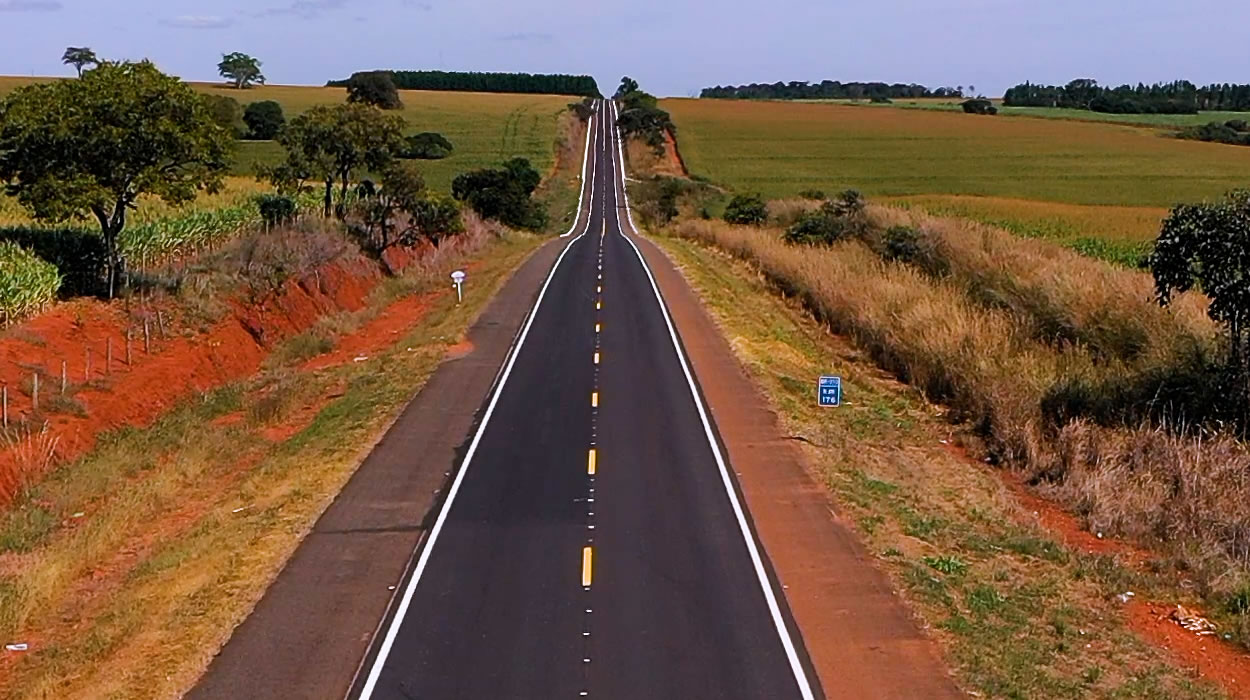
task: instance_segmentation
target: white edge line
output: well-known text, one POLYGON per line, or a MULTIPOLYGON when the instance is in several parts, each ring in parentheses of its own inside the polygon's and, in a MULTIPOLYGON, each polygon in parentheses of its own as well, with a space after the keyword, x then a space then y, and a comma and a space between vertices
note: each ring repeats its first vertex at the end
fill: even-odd
MULTIPOLYGON (((581 214, 583 202, 583 194, 585 190, 587 181, 586 174, 587 163, 591 149, 591 132, 595 116, 593 113, 587 124, 587 128, 586 143, 584 148, 583 167, 581 171, 581 178, 579 182, 579 196, 577 210, 575 218, 569 231, 559 236, 563 238, 571 235, 576 228, 581 214)), ((597 146, 597 129, 595 132, 595 141, 597 146)), ((592 190, 594 174, 592 170, 592 190)))
MULTIPOLYGON (((715 458, 725 488, 755 569, 769 609, 801 694, 804 700, 814 700, 813 692, 784 619, 744 512, 730 478, 726 464, 677 336, 676 332, 654 277, 641 251, 620 225, 619 207, 617 207, 618 231, 633 249, 646 273, 668 329, 672 343, 703 425, 704 432, 715 458)), ((629 212, 628 192, 625 192, 625 207, 632 231, 637 232, 629 212)), ((617 131, 618 152, 622 154, 620 171, 623 179, 624 165, 620 136, 617 131)), ((614 118, 616 113, 615 104, 612 100, 614 118)))
POLYGON ((360 694, 360 700, 367 700, 371 697, 406 614, 423 573, 474 455, 525 341, 549 286, 565 256, 574 244, 583 237, 589 229, 590 217, 588 217, 586 225, 581 234, 569 241, 553 265, 530 312, 522 331, 510 353, 505 368, 461 465, 418 560, 414 571, 404 592, 360 694))

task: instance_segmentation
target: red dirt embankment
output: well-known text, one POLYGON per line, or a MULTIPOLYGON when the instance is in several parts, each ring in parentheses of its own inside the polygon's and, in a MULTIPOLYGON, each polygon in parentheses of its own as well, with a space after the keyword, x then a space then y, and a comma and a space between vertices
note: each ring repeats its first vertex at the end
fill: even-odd
MULTIPOLYGON (((358 256, 337 260, 299 278, 291 279, 253 306, 236 299, 231 313, 204 331, 177 322, 177 313, 166 307, 158 320, 156 306, 147 310, 152 352, 145 352, 142 321, 128 314, 122 302, 78 300, 62 304, 0 336, 0 381, 8 387, 9 417, 12 424, 32 415, 32 374, 40 372, 40 414, 56 444, 56 460, 74 459, 93 448, 100 433, 123 426, 146 426, 193 393, 206 391, 255 373, 275 343, 308 329, 322 317, 336 312, 360 310, 383 275, 377 264, 358 256), (70 386, 69 394, 82 410, 77 411, 59 396, 63 361, 70 386), (126 328, 131 328, 131 365, 126 365, 126 328), (111 340, 112 363, 106 362, 111 340)), ((22 454, 25 450, 0 443, 0 505, 10 500, 22 484, 37 479, 45 465, 22 454)), ((388 338, 397 325, 411 324, 428 306, 428 300, 405 299, 386 309, 375 323, 385 324, 388 338)), ((398 251, 386 262, 394 270, 419 261, 427 251, 398 251)), ((359 338, 347 352, 364 350, 369 342, 359 338)), ((317 366, 335 364, 332 359, 317 366)))

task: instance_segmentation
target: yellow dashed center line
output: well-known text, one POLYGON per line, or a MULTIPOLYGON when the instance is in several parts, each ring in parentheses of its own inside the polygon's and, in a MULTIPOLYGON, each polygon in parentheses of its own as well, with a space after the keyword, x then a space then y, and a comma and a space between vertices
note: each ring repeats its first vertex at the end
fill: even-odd
POLYGON ((601 330, 601 324, 596 322, 595 327, 595 332, 600 334, 601 330))
POLYGON ((599 403, 599 393, 596 391, 592 392, 591 403, 592 407, 597 408, 599 403))
POLYGON ((602 306, 602 302, 601 301, 597 301, 596 304, 596 310, 601 310, 602 306))
POLYGON ((594 356, 594 364, 598 365, 600 362, 600 353, 595 351, 594 356))
POLYGON ((597 460, 596 449, 590 448, 588 455, 588 474, 592 476, 596 474, 596 464, 597 460))
POLYGON ((589 587, 592 582, 592 564, 593 554, 592 547, 587 546, 583 548, 582 567, 582 583, 583 587, 589 587))

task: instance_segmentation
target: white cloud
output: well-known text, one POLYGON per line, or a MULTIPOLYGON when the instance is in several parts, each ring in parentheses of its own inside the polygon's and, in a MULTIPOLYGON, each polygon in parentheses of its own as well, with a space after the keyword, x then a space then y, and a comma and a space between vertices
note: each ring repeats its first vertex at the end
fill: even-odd
POLYGON ((339 9, 347 5, 347 0, 294 0, 287 5, 269 8, 260 13, 261 16, 288 15, 294 15, 306 19, 314 19, 327 10, 339 9))
POLYGON ((550 33, 536 32, 518 32, 514 33, 505 34, 494 37, 499 41, 516 42, 549 43, 553 41, 554 37, 550 33))

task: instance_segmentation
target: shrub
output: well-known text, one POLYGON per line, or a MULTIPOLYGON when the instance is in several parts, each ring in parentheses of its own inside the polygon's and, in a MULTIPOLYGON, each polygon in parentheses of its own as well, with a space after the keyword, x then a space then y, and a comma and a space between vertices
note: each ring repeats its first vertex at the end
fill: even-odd
POLYGON ((268 194, 257 197, 257 204, 262 219, 267 227, 272 227, 291 223, 298 212, 298 205, 292 197, 273 194, 268 194))
POLYGON ((525 158, 515 158, 508 161, 500 169, 481 169, 457 175, 452 184, 452 192, 455 199, 464 202, 484 218, 494 219, 510 226, 538 231, 546 225, 546 211, 530 197, 541 181, 541 176, 525 158))
POLYGON ((1203 125, 1186 127, 1177 134, 1178 138, 1236 145, 1250 145, 1250 133, 1244 133, 1233 125, 1238 122, 1244 127, 1247 122, 1240 120, 1232 120, 1224 123, 1212 122, 1203 125))
POLYGON ((892 100, 888 97, 883 95, 876 94, 871 96, 870 103, 875 104, 891 104, 892 100))
POLYGON ((234 138, 241 138, 245 132, 243 117, 243 111, 238 101, 231 97, 211 94, 205 94, 200 97, 206 104, 211 119, 219 126, 226 130, 234 138))
POLYGON ((1250 131, 1250 124, 1244 119, 1233 119, 1225 122, 1226 127, 1235 131, 1242 132, 1250 131))
POLYGON ((573 112, 582 122, 588 122, 594 114, 594 110, 593 106, 594 98, 589 97, 579 102, 570 103, 567 107, 569 111, 573 112))
POLYGON ((990 100, 982 98, 975 98, 964 101, 962 104, 963 111, 970 114, 991 115, 997 114, 997 109, 990 100))
POLYGON ((244 111, 242 118, 248 129, 247 138, 255 140, 270 140, 276 137, 286 120, 280 103, 271 100, 249 103, 244 111))
POLYGON ((0 242, 0 322, 6 325, 43 307, 54 300, 60 288, 61 280, 56 267, 12 242, 0 242))
POLYGON ((372 105, 388 110, 402 108, 402 104, 391 73, 386 71, 371 71, 353 74, 347 82, 346 87, 348 93, 347 102, 352 103, 360 103, 372 105))
POLYGON ((424 132, 406 137, 406 145, 398 156, 407 159, 435 160, 445 158, 454 150, 453 144, 439 133, 431 132, 424 132))
POLYGON ((766 204, 759 194, 738 194, 733 197, 727 206, 723 217, 726 222, 733 224, 758 226, 763 224, 767 221, 768 213, 766 204))

